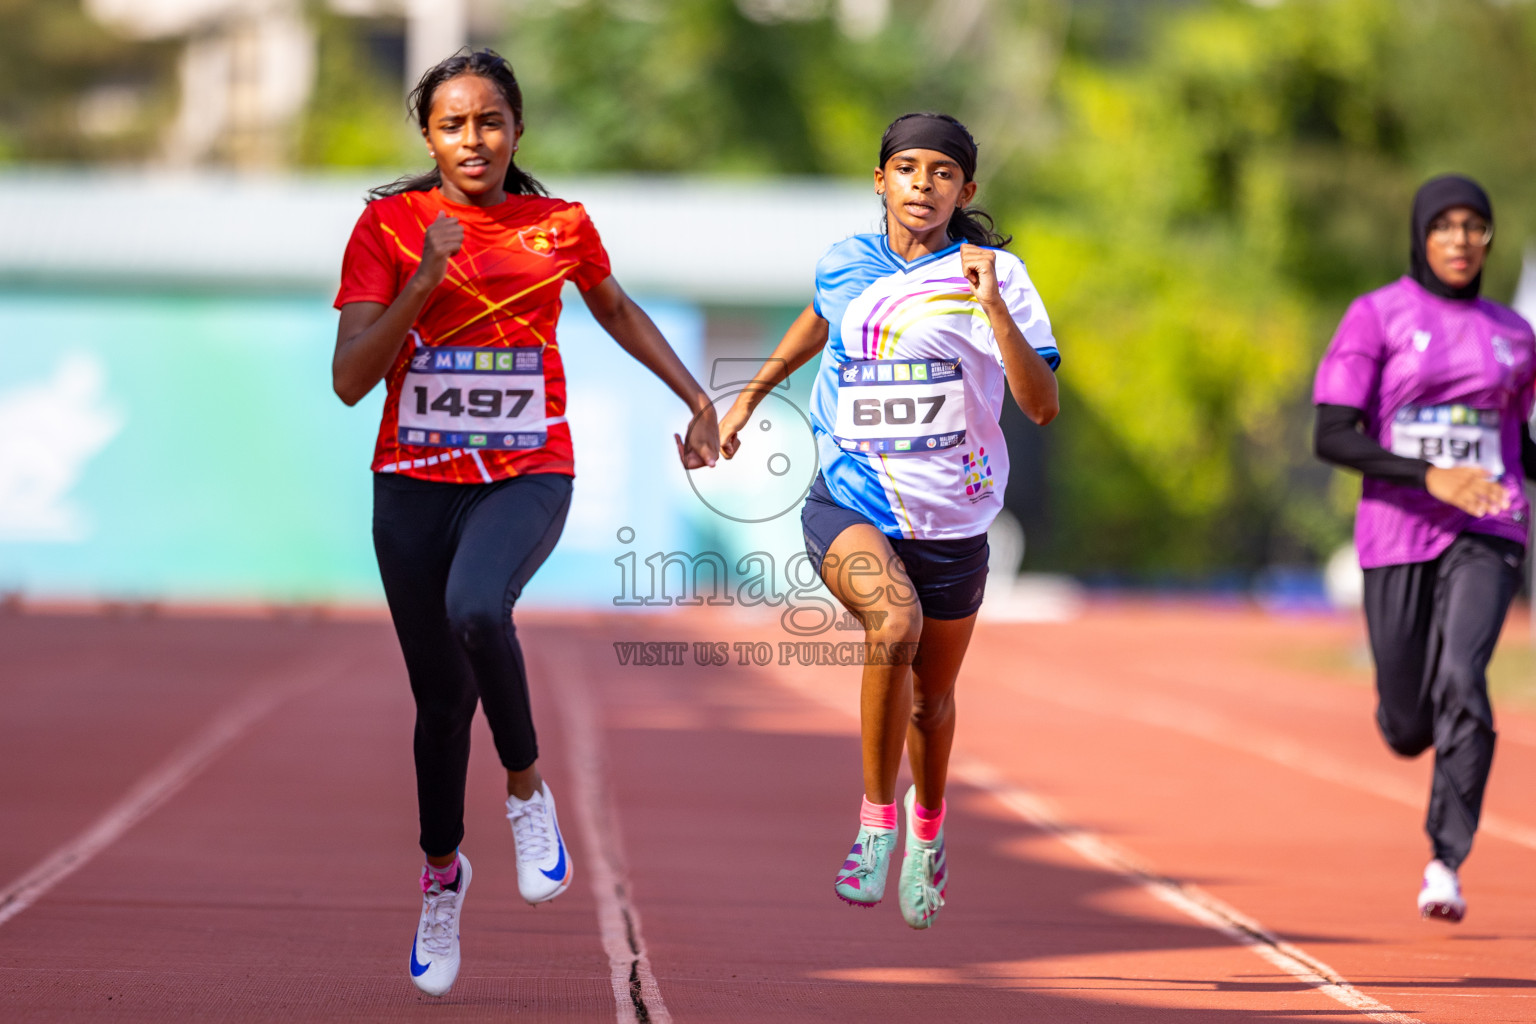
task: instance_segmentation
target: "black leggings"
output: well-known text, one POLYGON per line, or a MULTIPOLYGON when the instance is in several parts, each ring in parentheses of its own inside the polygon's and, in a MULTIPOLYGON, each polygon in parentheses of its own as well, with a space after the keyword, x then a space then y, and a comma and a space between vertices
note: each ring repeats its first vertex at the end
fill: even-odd
POLYGON ((526 769, 538 758, 523 658, 512 621, 512 609, 524 586, 551 552, 563 528, 572 489, 571 477, 553 474, 528 475, 488 484, 459 484, 424 481, 392 474, 375 474, 373 530, 375 548, 386 597, 405 661, 417 710, 414 737, 421 847, 428 856, 450 855, 461 842, 471 725, 477 701, 483 706, 502 764, 511 772, 526 769))
POLYGON ((1400 755, 1413 757, 1434 745, 1435 763, 1426 827, 1436 857, 1454 870, 1466 859, 1476 830, 1496 739, 1485 674, 1511 601, 1520 585, 1524 547, 1505 539, 1464 532, 1435 560, 1365 570, 1365 601, 1368 630, 1377 671, 1378 727, 1389 746, 1400 755))

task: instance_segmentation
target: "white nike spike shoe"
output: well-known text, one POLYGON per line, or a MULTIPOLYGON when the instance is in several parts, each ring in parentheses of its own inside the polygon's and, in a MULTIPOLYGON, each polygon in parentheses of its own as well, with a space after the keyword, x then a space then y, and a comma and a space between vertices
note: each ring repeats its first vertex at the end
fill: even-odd
POLYGON ((507 800, 507 815, 514 837, 519 890, 523 898, 531 905, 551 900, 567 889, 572 877, 572 863, 558 825, 555 803, 548 786, 546 782, 526 802, 510 796, 507 800))
POLYGON ((434 881, 423 894, 423 907, 411 954, 410 970, 413 983, 425 994, 442 997, 452 986, 460 968, 460 914, 472 877, 470 862, 460 852, 457 885, 455 889, 445 889, 434 881))

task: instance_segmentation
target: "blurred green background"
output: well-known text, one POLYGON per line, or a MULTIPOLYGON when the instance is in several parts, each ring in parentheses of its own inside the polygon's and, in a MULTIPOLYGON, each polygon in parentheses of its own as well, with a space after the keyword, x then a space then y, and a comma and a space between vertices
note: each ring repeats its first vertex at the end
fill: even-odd
MULTIPOLYGON (((261 33, 231 0, 0 0, 0 160, 18 166, 93 164, 293 173, 349 171, 381 181, 422 164, 420 141, 402 115, 404 85, 436 39, 494 46, 512 61, 525 87, 527 133, 518 161, 538 176, 641 172, 751 180, 815 176, 867 181, 884 125, 908 109, 947 110, 966 122, 980 142, 980 201, 1014 237, 1051 314, 1062 349, 1063 415, 1017 456, 1023 490, 1009 501, 1028 533, 1027 567, 1113 582, 1250 580, 1275 566, 1318 567, 1347 537, 1358 480, 1320 467, 1310 455, 1310 379, 1317 360, 1348 300, 1406 270, 1408 203, 1423 178, 1451 170, 1476 176, 1494 197, 1498 231, 1484 292, 1510 302, 1536 222, 1536 4, 1514 0, 583 0, 471 0, 434 6, 411 0, 308 0, 245 6, 280 11, 302 81, 267 105, 278 113, 199 128, 186 95, 215 27, 228 29, 227 60, 239 65, 242 33, 261 33), (197 9, 182 22, 149 9, 197 9)), ((766 351, 786 309, 745 310, 764 327, 747 347, 766 351)), ((819 225, 789 212, 781 231, 819 236, 819 225)))

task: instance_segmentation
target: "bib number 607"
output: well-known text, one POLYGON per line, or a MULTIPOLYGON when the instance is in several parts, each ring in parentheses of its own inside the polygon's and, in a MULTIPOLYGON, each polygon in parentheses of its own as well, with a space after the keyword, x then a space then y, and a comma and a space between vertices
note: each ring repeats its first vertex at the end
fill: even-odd
POLYGON ((944 395, 915 398, 899 397, 882 400, 873 398, 855 400, 853 404, 853 423, 860 426, 878 425, 882 423, 901 425, 918 423, 927 424, 932 422, 946 401, 944 395), (927 406, 921 420, 917 420, 917 405, 927 406))

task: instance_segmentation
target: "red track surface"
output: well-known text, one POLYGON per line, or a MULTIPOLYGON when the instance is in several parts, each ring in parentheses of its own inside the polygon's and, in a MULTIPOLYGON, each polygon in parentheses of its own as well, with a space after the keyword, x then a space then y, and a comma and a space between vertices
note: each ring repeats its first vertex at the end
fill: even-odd
MULTIPOLYGON (((267 693, 277 706, 248 723, 149 814, 0 927, 0 1021, 167 1021, 617 1020, 583 818, 615 811, 600 840, 627 883, 656 984, 650 1011, 682 1021, 1281 1021, 1370 1019, 1159 899, 1144 885, 1093 863, 994 795, 957 780, 951 791, 949 905, 932 932, 907 930, 891 900, 870 912, 846 908, 831 895, 832 874, 851 840, 859 792, 853 668, 738 667, 621 667, 610 644, 630 640, 783 641, 775 624, 703 617, 523 616, 521 632, 534 678, 544 758, 576 864, 577 883, 555 903, 532 909, 517 898, 494 754, 483 727, 475 740, 466 849, 477 871, 463 926, 465 969, 448 999, 428 1000, 404 971, 418 906, 408 690, 392 635, 384 623, 1 615, 0 887, 19 877, 106 815, 142 779, 244 698, 267 693)), ((1098 607, 1068 625, 989 625, 979 631, 961 681, 958 755, 1048 802, 1060 820, 1096 833, 1163 876, 1199 887, 1330 966, 1367 996, 1423 1022, 1536 1020, 1536 717, 1504 710, 1485 830, 1463 874, 1472 910, 1459 928, 1419 922, 1411 904, 1428 846, 1420 830, 1429 763, 1393 760, 1372 731, 1370 690, 1310 668, 1307 652, 1353 641, 1355 621, 1274 619, 1239 611, 1098 607)))

